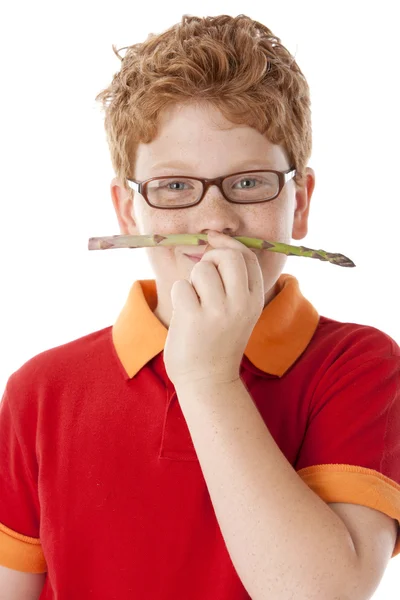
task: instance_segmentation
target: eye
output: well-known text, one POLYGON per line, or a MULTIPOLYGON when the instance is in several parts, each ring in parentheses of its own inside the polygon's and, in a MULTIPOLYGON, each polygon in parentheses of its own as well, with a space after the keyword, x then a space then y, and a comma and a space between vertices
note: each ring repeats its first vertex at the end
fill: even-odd
MULTIPOLYGON (((250 181, 254 182, 256 181, 260 181, 255 178, 254 178, 244 177, 246 178, 242 178, 238 183, 240 184, 245 181, 249 182, 250 181)), ((255 186, 251 186, 247 185, 240 188, 241 189, 245 189, 250 187, 254 187, 255 186)))
MULTIPOLYGON (((174 182, 170 182, 166 185, 172 186, 176 185, 180 185, 185 186, 183 185, 188 185, 187 183, 183 182, 176 181, 174 182)), ((171 188, 169 189, 178 190, 178 188, 177 188, 171 188)), ((180 189, 182 189, 181 187, 180 189)))
POLYGON ((187 186, 187 190, 190 186, 190 182, 188 181, 172 180, 164 179, 166 180, 159 180, 157 186, 157 188, 161 188, 166 189, 172 191, 180 191, 186 188, 183 187, 172 187, 175 186, 187 186))

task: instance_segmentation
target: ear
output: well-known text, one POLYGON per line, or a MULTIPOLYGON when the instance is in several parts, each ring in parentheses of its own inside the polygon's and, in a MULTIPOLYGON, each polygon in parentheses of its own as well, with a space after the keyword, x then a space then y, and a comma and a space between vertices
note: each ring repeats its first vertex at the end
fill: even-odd
POLYGON ((110 185, 111 196, 120 229, 121 234, 126 235, 140 235, 134 217, 134 191, 130 189, 125 188, 121 180, 117 178, 113 178, 110 185))
POLYGON ((294 215, 292 234, 292 238, 296 240, 304 239, 308 232, 308 221, 311 199, 315 185, 315 174, 312 168, 306 167, 306 182, 304 186, 300 187, 296 187, 296 209, 294 215))

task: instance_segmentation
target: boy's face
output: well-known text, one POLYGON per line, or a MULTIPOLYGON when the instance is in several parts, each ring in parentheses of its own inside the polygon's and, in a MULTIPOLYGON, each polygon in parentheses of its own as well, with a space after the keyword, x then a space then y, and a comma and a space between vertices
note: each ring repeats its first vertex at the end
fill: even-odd
MULTIPOLYGON (((139 144, 133 179, 141 181, 158 176, 189 176, 211 178, 251 169, 271 169, 285 171, 291 167, 282 148, 271 143, 256 130, 245 125, 237 125, 227 121, 219 111, 209 105, 176 105, 163 113, 156 139, 147 144, 139 144), (168 167, 158 165, 167 161, 172 164, 168 167)), ((309 206, 315 183, 315 176, 312 168, 307 168, 307 183, 303 188, 297 189, 293 180, 288 181, 278 197, 269 202, 250 204, 234 204, 227 201, 216 186, 212 186, 198 205, 174 210, 154 208, 148 205, 142 195, 134 192, 133 204, 119 179, 114 178, 111 183, 112 200, 117 216, 121 234, 167 234, 198 233, 207 234, 209 230, 215 230, 232 236, 246 236, 287 243, 304 238, 307 233, 309 206)), ((172 312, 170 293, 173 283, 179 279, 188 279, 195 264, 185 253, 202 253, 205 247, 173 246, 146 249, 156 279, 158 302, 155 314, 168 328, 172 312)), ((263 274, 266 305, 275 297, 275 286, 288 257, 284 254, 253 250, 257 255, 263 274)))

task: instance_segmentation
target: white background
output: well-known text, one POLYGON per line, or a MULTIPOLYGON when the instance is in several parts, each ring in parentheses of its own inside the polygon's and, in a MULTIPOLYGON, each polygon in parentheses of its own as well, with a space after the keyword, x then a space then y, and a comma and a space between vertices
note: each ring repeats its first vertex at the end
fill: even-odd
MULTIPOLYGON (((114 324, 134 280, 154 278, 144 250, 87 251, 89 237, 120 234, 110 195, 112 171, 100 107, 94 98, 110 82, 121 63, 111 50, 143 41, 149 33, 158 33, 179 21, 184 13, 202 16, 245 14, 267 25, 295 57, 311 88, 314 150, 309 164, 317 173, 306 239, 292 243, 344 254, 355 262, 356 268, 343 268, 313 259, 288 258, 284 271, 298 277, 302 291, 324 317, 376 326, 400 343, 398 235, 400 211, 398 139, 400 134, 398 100, 399 61, 397 1, 337 1, 333 2, 232 0, 155 2, 111 1, 30 2, 26 0, 3 7, 0 19, 1 69, 1 117, 0 289, 0 396, 11 373, 36 354, 114 324)), ((374 599, 398 599, 400 556, 391 560, 374 599)))

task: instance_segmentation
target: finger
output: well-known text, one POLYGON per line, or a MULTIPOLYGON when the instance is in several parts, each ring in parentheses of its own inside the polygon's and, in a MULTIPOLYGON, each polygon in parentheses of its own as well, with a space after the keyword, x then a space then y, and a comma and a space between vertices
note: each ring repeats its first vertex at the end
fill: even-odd
POLYGON ((210 231, 208 234, 208 243, 213 245, 215 249, 221 248, 222 249, 238 249, 243 255, 246 265, 248 277, 248 289, 250 293, 258 293, 260 285, 260 277, 262 286, 263 288, 262 273, 256 254, 251 249, 232 237, 215 231, 210 231))
POLYGON ((174 282, 171 289, 171 300, 173 309, 182 315, 183 315, 188 311, 191 313, 199 308, 199 298, 194 288, 187 279, 182 279, 174 282))
POLYGON ((249 292, 249 285, 247 268, 245 258, 242 252, 228 248, 219 248, 210 251, 202 257, 201 261, 196 264, 197 272, 192 271, 197 292, 202 299, 204 303, 210 306, 217 302, 227 304, 228 297, 232 299, 236 304, 247 304, 249 292), (200 265, 204 265, 202 271, 200 265))
POLYGON ((248 278, 248 287, 250 295, 256 294, 263 293, 263 276, 261 268, 257 257, 254 253, 250 251, 249 253, 243 253, 244 260, 245 260, 248 278))
POLYGON ((225 286, 221 274, 218 270, 214 259, 205 260, 204 255, 200 262, 197 263, 192 270, 190 277, 190 280, 198 296, 201 305, 220 307, 225 304, 226 306, 226 297, 225 286))

